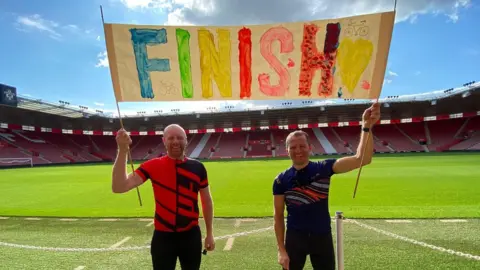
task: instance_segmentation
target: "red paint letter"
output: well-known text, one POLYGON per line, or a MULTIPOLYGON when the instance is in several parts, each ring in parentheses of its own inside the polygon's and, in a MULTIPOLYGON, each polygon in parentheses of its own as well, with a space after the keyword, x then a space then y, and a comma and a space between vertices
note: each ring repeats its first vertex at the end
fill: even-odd
POLYGON ((260 91, 269 96, 283 96, 289 90, 290 78, 287 68, 283 66, 281 62, 272 54, 271 45, 274 41, 278 40, 280 43, 280 53, 288 53, 292 52, 294 48, 293 41, 293 36, 290 31, 283 27, 276 27, 270 29, 264 33, 260 41, 260 51, 262 55, 279 76, 279 84, 274 86, 270 85, 270 75, 264 73, 258 75, 258 80, 260 87, 260 91))
POLYGON ((252 47, 251 36, 251 29, 243 27, 238 33, 238 37, 239 43, 238 47, 239 51, 240 78, 240 98, 242 99, 246 97, 251 98, 251 84, 252 80, 251 65, 252 60, 251 51, 252 47))
POLYGON ((336 53, 338 45, 340 32, 340 23, 329 23, 326 28, 326 35, 323 53, 318 52, 316 44, 316 35, 318 31, 318 27, 314 24, 306 25, 304 27, 304 38, 302 44, 302 59, 299 83, 299 95, 304 96, 311 96, 311 92, 312 80, 316 70, 321 69, 322 71, 321 82, 318 87, 318 94, 325 97, 330 96, 333 92, 333 69, 336 58, 336 53))

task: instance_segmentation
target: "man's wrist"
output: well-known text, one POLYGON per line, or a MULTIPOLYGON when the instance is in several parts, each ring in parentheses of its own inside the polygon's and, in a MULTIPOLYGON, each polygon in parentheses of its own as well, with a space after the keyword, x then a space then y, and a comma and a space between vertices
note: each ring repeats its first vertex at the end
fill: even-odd
POLYGON ((364 121, 362 124, 362 129, 369 129, 371 130, 373 126, 374 125, 369 122, 364 121))
POLYGON ((119 157, 124 156, 126 157, 128 153, 128 148, 118 148, 117 151, 119 157))

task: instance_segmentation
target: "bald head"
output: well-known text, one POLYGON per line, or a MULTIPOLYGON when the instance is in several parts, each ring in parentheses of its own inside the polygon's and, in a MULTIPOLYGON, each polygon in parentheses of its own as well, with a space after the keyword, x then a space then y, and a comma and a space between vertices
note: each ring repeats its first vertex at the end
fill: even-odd
POLYGON ((180 125, 176 124, 170 124, 172 125, 168 125, 164 130, 164 137, 169 137, 167 136, 171 133, 179 134, 183 134, 186 139, 186 133, 185 131, 180 125))
POLYGON ((185 154, 185 150, 187 143, 187 138, 185 130, 181 126, 177 124, 171 124, 164 129, 163 140, 167 153, 171 158, 178 159, 183 159, 185 154))

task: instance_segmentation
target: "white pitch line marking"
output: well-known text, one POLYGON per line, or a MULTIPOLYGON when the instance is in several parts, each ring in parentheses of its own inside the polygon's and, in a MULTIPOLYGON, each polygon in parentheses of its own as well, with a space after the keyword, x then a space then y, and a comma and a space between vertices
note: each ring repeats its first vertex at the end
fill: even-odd
POLYGON ((85 266, 79 266, 74 269, 75 270, 81 270, 85 269, 85 266))
POLYGON ((58 220, 62 221, 78 221, 78 219, 74 218, 62 218, 58 220))
POLYGON ((223 250, 226 251, 228 251, 232 249, 235 238, 233 237, 229 237, 231 238, 228 238, 224 248, 223 250))
POLYGON ((124 243, 131 239, 131 237, 125 237, 125 238, 111 246, 110 249, 114 249, 119 247, 120 246, 124 243))
MULTIPOLYGON (((121 251, 128 251, 149 249, 152 247, 148 244, 144 246, 132 246, 128 247, 108 248, 81 248, 47 247, 37 246, 17 244, 13 243, 3 242, 0 241, 0 246, 4 246, 14 248, 27 249, 47 251, 60 252, 98 252, 121 251)), ((221 236, 219 237, 215 237, 215 240, 219 240, 227 238, 243 236, 259 233, 267 231, 273 230, 273 226, 263 228, 250 231, 246 231, 228 235, 221 236)))
POLYGON ((37 220, 41 220, 41 218, 31 217, 29 218, 25 218, 25 220, 31 220, 32 221, 37 220))
POLYGON ((111 222, 114 221, 118 221, 118 219, 106 218, 104 219, 99 219, 99 221, 107 221, 111 222))
POLYGON ((234 226, 234 227, 238 227, 236 228, 240 227, 241 223, 244 222, 254 222, 258 220, 255 219, 236 219, 234 226))
POLYGON ((391 223, 412 223, 412 221, 410 220, 386 220, 386 222, 391 223))
POLYGON ((372 226, 361 223, 355 220, 350 220, 350 222, 367 229, 372 230, 390 237, 424 247, 458 256, 476 260, 480 262, 480 256, 461 252, 437 246, 432 245, 424 242, 419 241, 402 236, 386 231, 377 228, 372 226))
POLYGON ((149 227, 153 225, 154 223, 154 221, 152 221, 145 226, 148 227, 149 227))
POLYGON ((467 222, 467 220, 463 219, 448 219, 444 220, 440 220, 441 222, 448 223, 464 222, 467 222))
POLYGON ((148 222, 152 220, 152 218, 147 218, 149 219, 144 218, 140 218, 139 221, 144 222, 148 222))
POLYGON ((0 216, 0 220, 6 220, 10 218, 8 217, 4 217, 0 216))

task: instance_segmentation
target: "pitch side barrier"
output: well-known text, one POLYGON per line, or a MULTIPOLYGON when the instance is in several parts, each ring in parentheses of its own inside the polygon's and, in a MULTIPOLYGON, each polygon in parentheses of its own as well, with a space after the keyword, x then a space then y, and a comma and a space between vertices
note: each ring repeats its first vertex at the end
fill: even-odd
MULTIPOLYGON (((449 151, 435 152, 413 151, 389 152, 375 152, 375 156, 390 157, 395 157, 416 156, 421 155, 426 157, 431 156, 439 156, 447 154, 453 155, 480 154, 480 150, 447 150, 449 151)), ((211 159, 205 158, 194 158, 205 163, 212 162, 231 162, 244 161, 267 160, 288 160, 289 158, 285 156, 280 157, 227 157, 215 158, 211 159)), ((33 164, 33 167, 53 167, 72 166, 104 165, 113 165, 114 160, 106 160, 102 161, 90 161, 70 163, 67 162, 63 163, 33 164)), ((355 153, 345 153, 341 154, 318 154, 310 156, 313 159, 319 159, 327 157, 340 157, 348 155, 352 155, 355 153)), ((28 168, 32 167, 32 166, 28 164, 10 165, 0 164, 0 170, 5 169, 28 168)), ((147 160, 139 160, 135 159, 134 162, 138 164, 147 160)))

